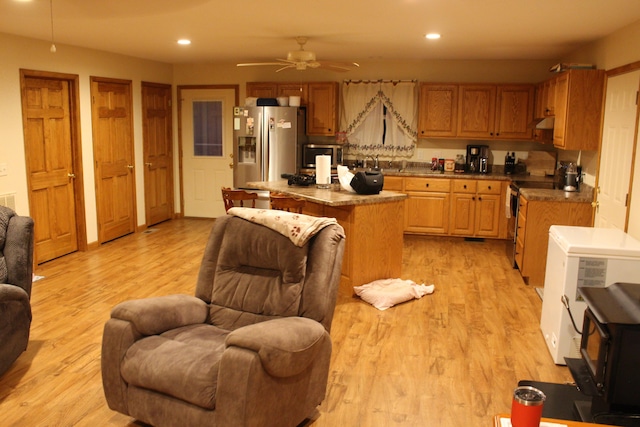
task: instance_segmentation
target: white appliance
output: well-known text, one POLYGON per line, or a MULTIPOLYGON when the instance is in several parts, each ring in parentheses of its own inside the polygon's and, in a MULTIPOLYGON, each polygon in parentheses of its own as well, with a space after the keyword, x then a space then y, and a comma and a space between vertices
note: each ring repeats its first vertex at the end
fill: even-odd
POLYGON ((568 305, 577 329, 581 330, 586 304, 578 294, 578 287, 606 287, 617 282, 640 283, 640 242, 621 230, 609 228, 576 227, 552 225, 549 230, 549 240, 540 326, 547 346, 555 363, 561 365, 565 364, 564 357, 579 358, 580 335, 574 328, 567 306, 568 305))

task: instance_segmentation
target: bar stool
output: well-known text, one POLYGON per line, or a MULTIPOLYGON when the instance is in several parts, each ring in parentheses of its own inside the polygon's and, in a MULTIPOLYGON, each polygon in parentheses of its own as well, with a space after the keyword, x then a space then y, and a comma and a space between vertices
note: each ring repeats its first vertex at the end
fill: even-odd
POLYGON ((251 207, 255 209, 256 201, 258 194, 256 193, 252 193, 242 190, 233 190, 229 188, 222 187, 222 196, 224 203, 225 207, 225 211, 227 211, 238 203, 240 207, 244 207, 244 201, 248 201, 251 200, 251 207))
POLYGON ((270 200, 271 208, 277 210, 282 210, 290 212, 300 213, 301 214, 305 205, 305 200, 298 198, 293 197, 280 193, 270 193, 270 200))

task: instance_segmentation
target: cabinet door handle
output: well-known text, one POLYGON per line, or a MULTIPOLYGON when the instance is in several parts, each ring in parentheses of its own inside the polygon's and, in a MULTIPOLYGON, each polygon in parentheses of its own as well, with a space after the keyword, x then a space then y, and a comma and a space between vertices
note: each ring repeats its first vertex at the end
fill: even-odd
POLYGON ((464 185, 463 188, 466 189, 467 189, 467 185, 464 185))
POLYGON ((429 183, 426 183, 426 187, 428 188, 429 187, 429 183))
POLYGON ((490 186, 488 186, 488 190, 491 190, 492 187, 490 186))

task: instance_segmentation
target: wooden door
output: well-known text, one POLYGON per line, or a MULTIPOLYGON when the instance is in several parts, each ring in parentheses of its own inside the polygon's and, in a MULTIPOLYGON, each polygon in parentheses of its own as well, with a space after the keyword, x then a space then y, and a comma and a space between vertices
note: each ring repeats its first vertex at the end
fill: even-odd
POLYGON ((638 111, 637 100, 640 78, 640 70, 608 78, 606 96, 596 198, 597 206, 594 226, 599 227, 612 227, 627 231, 629 199, 631 188, 631 178, 634 146, 637 135, 636 124, 638 111))
POLYGON ((136 221, 134 158, 132 127, 132 102, 131 81, 91 77, 93 138, 98 226, 98 237, 101 244, 135 231, 136 221))
POLYGON ((420 88, 419 115, 419 137, 455 137, 457 133, 458 93, 458 85, 452 84, 448 85, 432 84, 421 84, 420 88))
POLYGON ((173 215, 173 171, 171 85, 165 85, 142 82, 143 137, 144 176, 145 188, 145 214, 147 226, 155 224, 171 219, 173 215))
POLYGON ((458 132, 458 136, 478 138, 488 138, 494 136, 494 123, 496 100, 496 86, 492 85, 461 85, 459 89, 458 132))
POLYGON ((24 130, 26 166, 28 177, 30 214, 35 223, 35 263, 39 264, 76 251, 80 248, 79 238, 84 236, 84 231, 79 230, 85 223, 78 219, 77 204, 83 212, 82 202, 77 197, 82 194, 80 158, 79 151, 77 99, 77 76, 62 75, 21 70, 22 102, 24 130))

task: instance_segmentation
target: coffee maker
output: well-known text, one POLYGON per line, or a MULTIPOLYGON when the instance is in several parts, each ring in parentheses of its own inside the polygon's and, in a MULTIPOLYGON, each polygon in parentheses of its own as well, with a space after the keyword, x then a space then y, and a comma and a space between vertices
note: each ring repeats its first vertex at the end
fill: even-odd
POLYGON ((486 145, 467 145, 467 170, 472 173, 488 173, 489 153, 489 147, 486 145))

